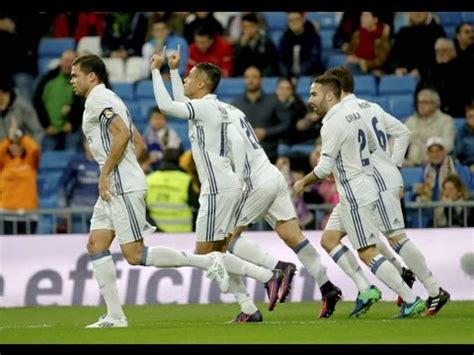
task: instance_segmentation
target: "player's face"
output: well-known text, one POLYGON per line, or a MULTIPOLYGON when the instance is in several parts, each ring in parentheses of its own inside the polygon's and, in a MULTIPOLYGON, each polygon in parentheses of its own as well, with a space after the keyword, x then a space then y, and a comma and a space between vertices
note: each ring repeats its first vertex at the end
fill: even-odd
POLYGON ((184 95, 191 99, 194 98, 199 88, 198 84, 201 80, 199 73, 199 69, 198 71, 195 67, 193 67, 190 72, 188 76, 184 79, 184 95))
POLYGON ((322 85, 318 83, 313 83, 311 86, 310 92, 310 96, 308 102, 309 106, 321 117, 322 117, 326 114, 328 110, 327 103, 325 99, 325 94, 322 88, 322 85))
POLYGON ((80 70, 79 66, 75 65, 73 65, 71 69, 71 77, 70 82, 72 85, 74 93, 79 96, 84 96, 87 94, 90 89, 90 83, 89 76, 93 73, 86 74, 80 70))

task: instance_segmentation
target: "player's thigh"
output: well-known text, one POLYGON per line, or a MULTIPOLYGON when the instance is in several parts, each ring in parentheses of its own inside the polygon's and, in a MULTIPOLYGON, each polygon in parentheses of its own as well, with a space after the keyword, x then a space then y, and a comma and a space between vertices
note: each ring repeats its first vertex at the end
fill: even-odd
POLYGON ((399 192, 400 188, 394 188, 389 190, 380 192, 379 195, 379 199, 377 202, 377 208, 380 228, 387 237, 393 237, 404 233, 404 221, 403 214, 400 201, 399 192))
POLYGON ((342 238, 346 235, 346 232, 342 218, 343 209, 339 203, 333 208, 325 228, 322 234, 321 240, 321 244, 324 249, 329 252, 337 246, 342 238))
POLYGON ((276 185, 277 191, 276 196, 274 200, 269 207, 265 216, 265 220, 269 223, 274 230, 277 222, 289 221, 297 218, 297 217, 293 202, 289 193, 288 189, 287 184, 282 175, 281 174, 276 177, 277 184, 276 185))
POLYGON ((197 242, 214 242, 224 240, 230 232, 231 233, 235 225, 235 213, 241 194, 241 189, 233 189, 231 190, 226 190, 214 195, 208 194, 201 195, 199 199, 200 206, 196 222, 196 230, 197 242))
POLYGON ((354 248, 358 250, 375 244, 378 238, 379 228, 377 221, 377 211, 376 200, 368 205, 360 207, 356 209, 342 209, 342 219, 346 233, 347 233, 354 248))
POLYGON ((240 200, 237 206, 236 213, 236 226, 244 227, 254 223, 261 217, 265 215, 272 204, 278 198, 278 186, 277 182, 273 182, 266 184, 260 184, 256 186, 251 190, 247 190, 243 192, 240 200))
POLYGON ((138 241, 155 231, 155 227, 151 226, 146 219, 145 190, 141 190, 139 191, 134 191, 120 195, 113 196, 111 202, 112 219, 115 231, 121 245, 138 241))

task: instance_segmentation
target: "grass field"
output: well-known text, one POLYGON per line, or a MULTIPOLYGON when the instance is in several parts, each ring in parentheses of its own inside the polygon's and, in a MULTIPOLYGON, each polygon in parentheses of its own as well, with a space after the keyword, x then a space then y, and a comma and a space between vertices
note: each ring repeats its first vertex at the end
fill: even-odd
POLYGON ((394 319, 390 318, 399 311, 393 302, 381 302, 373 306, 370 312, 358 319, 351 319, 347 316, 354 304, 345 301, 338 305, 336 313, 330 319, 316 320, 316 314, 319 310, 319 302, 279 304, 274 312, 267 312, 264 304, 258 304, 264 315, 264 322, 259 324, 227 324, 239 312, 236 304, 126 306, 125 311, 129 320, 130 327, 126 329, 83 329, 84 325, 94 322, 104 311, 105 307, 50 307, 0 308, 0 344, 30 344, 35 343, 60 344, 133 343, 150 344, 246 343, 337 344, 351 343, 368 344, 398 343, 411 344, 440 344, 474 344, 474 302, 451 302, 435 317, 426 318, 418 316, 408 319, 394 319))

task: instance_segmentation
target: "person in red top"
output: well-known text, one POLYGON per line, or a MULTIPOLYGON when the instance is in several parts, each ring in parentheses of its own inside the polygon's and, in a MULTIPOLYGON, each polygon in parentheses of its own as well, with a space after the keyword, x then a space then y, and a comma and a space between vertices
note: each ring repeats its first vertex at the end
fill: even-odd
POLYGON ((22 131, 17 129, 18 126, 14 118, 9 131, 8 137, 4 138, 0 143, 0 206, 3 210, 3 233, 8 234, 16 234, 35 233, 36 225, 36 221, 20 221, 17 215, 22 210, 35 210, 38 206, 38 197, 36 180, 39 161, 39 147, 33 138, 27 135, 23 135, 22 131))
POLYGON ((372 72, 377 75, 382 75, 381 68, 387 59, 390 49, 390 27, 386 24, 378 19, 377 15, 371 12, 362 12, 360 19, 360 27, 353 35, 346 52, 348 55, 346 60, 348 64, 352 65, 351 67, 355 73, 359 73, 364 74, 372 72))
POLYGON ((215 33, 208 26, 202 26, 195 31, 194 40, 189 49, 189 58, 186 67, 186 76, 196 64, 203 62, 208 62, 216 65, 220 67, 222 77, 231 77, 233 68, 232 55, 232 48, 223 37, 215 33))

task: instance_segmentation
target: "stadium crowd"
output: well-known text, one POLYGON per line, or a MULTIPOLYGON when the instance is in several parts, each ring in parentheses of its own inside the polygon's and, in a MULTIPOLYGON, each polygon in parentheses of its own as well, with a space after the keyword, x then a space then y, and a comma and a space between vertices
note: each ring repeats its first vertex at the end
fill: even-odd
MULTIPOLYGON (((186 232, 193 231, 200 187, 187 136, 187 123, 161 113, 154 98, 149 65, 151 56, 166 47, 170 55, 180 47, 181 59, 180 74, 184 77, 197 62, 209 62, 219 65, 223 77, 216 92, 221 100, 233 104, 246 114, 269 158, 284 174, 289 186, 315 166, 321 149, 320 141, 321 119, 306 106, 312 77, 331 67, 345 64, 355 73, 356 95, 376 103, 406 124, 411 131, 410 144, 402 172, 405 182, 405 201, 455 201, 471 199, 474 192, 474 51, 474 13, 386 12, 266 12, 262 13, 214 12, 47 13, 16 16, 0 13, 0 42, 5 55, 0 56, 0 206, 3 210, 3 234, 29 233, 88 232, 82 215, 64 216, 55 221, 47 216, 22 221, 24 213, 46 208, 89 207, 91 211, 98 194, 99 166, 94 163, 81 129, 83 103, 73 92, 70 82, 71 65, 75 57, 82 54, 97 54, 103 58, 108 70, 108 84, 126 104, 137 128, 144 136, 147 149, 139 160, 147 176, 148 192, 146 199, 149 217, 161 232, 186 232)), ((294 200, 302 228, 324 228, 325 216, 321 216, 316 226, 307 204, 336 203, 338 198, 334 185, 326 181, 294 200)), ((436 208, 436 226, 474 224, 474 211, 454 210, 455 218, 448 219, 448 210, 436 208)), ((433 212, 423 215, 423 226, 433 226, 433 212)), ((169 73, 164 65, 162 77, 169 81, 169 73)), ((407 226, 419 226, 407 215, 407 226)))

